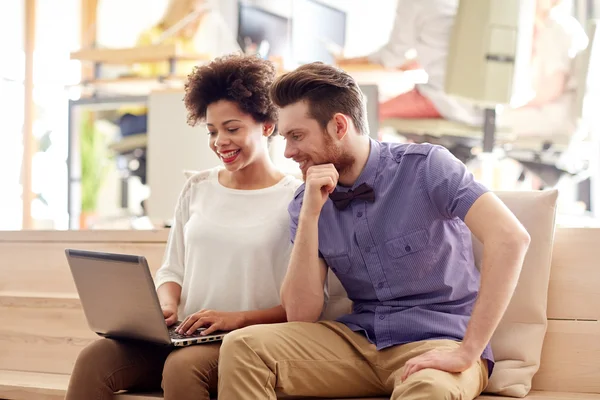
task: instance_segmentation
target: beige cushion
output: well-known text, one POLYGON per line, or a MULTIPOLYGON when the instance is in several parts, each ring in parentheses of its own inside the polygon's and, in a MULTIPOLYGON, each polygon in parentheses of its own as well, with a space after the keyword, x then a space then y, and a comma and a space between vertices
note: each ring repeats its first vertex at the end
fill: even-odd
MULTIPOLYGON (((531 237, 531 243, 514 296, 499 326, 492 339, 492 348, 497 362, 486 392, 515 397, 523 397, 530 391, 533 376, 539 368, 542 345, 547 325, 546 310, 557 196, 557 190, 539 192, 504 192, 496 193, 499 197, 524 225, 531 237)), ((329 273, 328 282, 329 301, 322 317, 324 319, 334 319, 351 310, 351 304, 341 284, 334 274, 329 273)), ((482 251, 481 243, 474 239, 474 249, 477 266, 480 266, 482 251)))
MULTIPOLYGON (((507 310, 492 339, 492 348, 497 362, 486 392, 516 397, 524 397, 530 391, 533 377, 539 368, 542 346, 547 327, 547 299, 554 234, 556 207, 558 191, 521 192, 498 192, 498 196, 516 216, 531 235, 531 243, 523 267, 516 290, 507 310)), ((474 248, 477 265, 480 266, 482 245, 474 238, 474 248)))
POLYGON ((326 306, 321 316, 321 319, 326 320, 334 320, 343 315, 350 313, 352 308, 352 301, 347 297, 347 293, 339 280, 335 274, 328 270, 327 275, 327 287, 328 298, 326 306))

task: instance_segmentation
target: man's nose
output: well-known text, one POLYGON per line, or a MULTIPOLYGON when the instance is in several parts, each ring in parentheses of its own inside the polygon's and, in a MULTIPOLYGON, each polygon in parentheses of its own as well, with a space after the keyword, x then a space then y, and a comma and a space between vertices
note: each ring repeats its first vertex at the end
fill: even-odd
POLYGON ((287 141, 286 144, 284 153, 284 157, 289 158, 287 159, 293 158, 296 153, 297 153, 294 147, 292 145, 291 146, 289 141, 287 141))

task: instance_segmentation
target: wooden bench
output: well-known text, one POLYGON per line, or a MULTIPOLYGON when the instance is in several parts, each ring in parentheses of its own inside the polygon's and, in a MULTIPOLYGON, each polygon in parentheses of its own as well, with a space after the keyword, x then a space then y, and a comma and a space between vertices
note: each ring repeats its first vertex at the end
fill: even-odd
MULTIPOLYGON (((66 247, 145 255, 154 273, 160 265, 168 232, 161 231, 64 231, 44 232, 38 231, 0 232, 0 353, 0 399, 58 400, 63 398, 74 362, 80 350, 97 337, 87 326, 64 255, 66 247)), ((600 229, 570 228, 557 228, 554 249, 548 304, 549 323, 543 350, 542 365, 533 382, 533 390, 527 399, 564 400, 587 399, 600 399, 600 229)), ((161 395, 123 394, 118 396, 119 400, 140 400, 161 399, 161 395)), ((486 395, 479 399, 501 399, 486 395)))

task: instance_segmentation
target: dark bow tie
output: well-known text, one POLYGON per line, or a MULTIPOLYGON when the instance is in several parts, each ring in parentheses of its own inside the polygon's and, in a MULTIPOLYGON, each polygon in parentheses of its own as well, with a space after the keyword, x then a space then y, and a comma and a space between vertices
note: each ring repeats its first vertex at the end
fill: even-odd
POLYGON ((350 203, 354 199, 362 199, 371 202, 375 201, 375 195, 373 190, 367 183, 363 183, 354 190, 350 190, 346 192, 335 191, 328 196, 330 197, 337 209, 341 210, 345 209, 350 203))

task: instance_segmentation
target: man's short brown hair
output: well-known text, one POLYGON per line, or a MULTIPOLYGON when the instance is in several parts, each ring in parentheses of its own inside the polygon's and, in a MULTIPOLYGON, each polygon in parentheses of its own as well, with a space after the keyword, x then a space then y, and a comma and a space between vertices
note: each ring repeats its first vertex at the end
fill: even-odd
POLYGON ((349 74, 335 67, 319 62, 315 62, 301 66, 295 70, 285 74, 276 80, 270 90, 271 99, 277 106, 281 108, 300 101, 306 100, 308 104, 310 117, 318 121, 324 130, 328 123, 333 117, 335 113, 341 113, 350 117, 356 129, 362 134, 368 134, 365 104, 363 100, 363 95, 355 81, 349 74))

